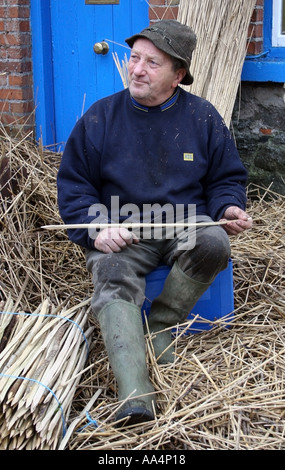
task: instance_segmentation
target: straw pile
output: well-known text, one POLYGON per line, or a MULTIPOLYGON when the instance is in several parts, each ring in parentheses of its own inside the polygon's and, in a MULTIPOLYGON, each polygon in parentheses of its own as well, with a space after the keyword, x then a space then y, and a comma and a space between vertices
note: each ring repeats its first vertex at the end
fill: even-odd
MULTIPOLYGON (((114 414, 118 406, 114 397, 116 386, 99 336, 90 359, 90 369, 78 389, 81 393, 82 410, 81 418, 74 421, 79 432, 69 435, 69 449, 118 450, 280 450, 285 450, 285 343, 284 339, 285 315, 285 262, 284 247, 285 243, 284 220, 285 197, 252 185, 249 189, 250 200, 248 210, 254 221, 254 230, 232 238, 232 255, 234 267, 235 299, 235 318, 230 329, 224 329, 222 320, 215 323, 212 330, 188 337, 180 338, 176 348, 176 362, 172 365, 158 367, 152 355, 151 338, 146 338, 150 375, 156 390, 159 410, 155 423, 124 430, 115 429, 113 425, 114 414)), ((68 441, 62 441, 63 448, 68 441)))
POLYGON ((249 24, 257 0, 238 0, 234 1, 224 0, 201 0, 197 2, 185 0, 180 0, 178 15, 178 20, 192 27, 197 36, 197 46, 194 52, 191 67, 194 77, 194 82, 191 86, 191 92, 208 100, 217 108, 229 127, 233 108, 235 102, 246 51, 249 24))
POLYGON ((68 242, 65 232, 50 238, 40 230, 41 221, 51 220, 59 222, 56 203, 56 175, 61 155, 43 151, 32 145, 29 139, 13 140, 9 138, 4 129, 0 129, 1 169, 1 197, 0 254, 1 258, 0 289, 0 449, 56 449, 65 431, 74 395, 88 355, 89 340, 93 330, 88 321, 90 301, 84 294, 84 274, 78 271, 80 287, 68 265, 73 258, 78 266, 83 258, 81 251, 68 242))
MULTIPOLYGON (((14 445, 16 427, 22 426, 23 435, 17 437, 22 446, 40 422, 43 433, 37 432, 37 445, 56 447, 60 449, 129 450, 199 450, 208 449, 221 450, 248 449, 284 450, 285 386, 285 344, 284 340, 285 310, 284 274, 285 270, 284 235, 285 198, 266 189, 252 186, 248 189, 250 197, 248 211, 254 220, 254 229, 231 239, 235 289, 235 318, 230 329, 224 329, 222 321, 216 322, 212 330, 178 339, 176 349, 176 361, 172 365, 158 366, 153 358, 150 338, 146 337, 147 353, 150 375, 157 394, 158 412, 155 423, 124 429, 114 428, 114 416, 118 407, 116 399, 116 385, 106 354, 98 326, 89 313, 89 299, 92 293, 91 281, 86 274, 83 255, 80 249, 70 243, 63 231, 50 232, 39 229, 43 225, 60 223, 56 203, 55 177, 61 155, 36 148, 29 140, 15 141, 3 134, 0 141, 2 155, 9 155, 11 170, 15 180, 13 193, 1 201, 0 249, 3 266, 0 276, 2 309, 17 312, 45 312, 71 316, 73 320, 89 317, 88 325, 83 326, 85 331, 94 328, 87 363, 83 365, 86 349, 82 336, 75 327, 81 346, 77 364, 72 375, 66 376, 62 383, 64 388, 72 381, 68 402, 63 403, 56 416, 46 389, 41 391, 38 384, 26 383, 15 383, 0 404, 6 416, 5 433, 2 416, 0 425, 1 445, 14 445), (42 403, 49 412, 39 419, 40 411, 37 405, 38 394, 42 395, 42 403), (65 417, 66 433, 62 438, 62 411, 65 417), (16 419, 16 413, 24 413, 22 422, 16 419), (32 416, 31 402, 37 408, 32 416)), ((37 329, 32 342, 23 347, 17 360, 13 361, 15 374, 22 373, 34 354, 39 362, 44 359, 45 350, 41 349, 63 324, 54 325, 55 319, 24 317, 19 315, 16 322, 21 322, 24 329, 37 329)), ((20 323, 12 331, 0 357, 12 347, 12 340, 21 332, 20 323)), ((62 375, 66 373, 71 360, 67 357, 63 365, 62 375)), ((58 350, 59 358, 65 343, 64 339, 58 350)), ((67 339, 70 333, 70 326, 65 325, 67 339)))

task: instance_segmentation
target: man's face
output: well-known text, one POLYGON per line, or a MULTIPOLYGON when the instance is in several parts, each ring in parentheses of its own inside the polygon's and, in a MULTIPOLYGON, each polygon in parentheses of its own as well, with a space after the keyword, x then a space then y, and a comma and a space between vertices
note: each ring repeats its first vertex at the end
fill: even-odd
POLYGON ((139 38, 135 42, 131 51, 128 68, 129 89, 132 97, 141 104, 147 106, 153 106, 160 105, 172 95, 174 90, 183 78, 186 72, 183 68, 174 72, 171 59, 167 54, 155 47, 153 43, 147 39, 143 38, 139 38))

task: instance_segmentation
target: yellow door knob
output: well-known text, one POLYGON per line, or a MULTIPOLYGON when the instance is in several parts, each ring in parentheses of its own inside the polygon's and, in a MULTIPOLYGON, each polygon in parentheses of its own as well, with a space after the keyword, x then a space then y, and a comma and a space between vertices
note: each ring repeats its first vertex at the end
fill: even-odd
POLYGON ((109 49, 109 44, 104 41, 100 42, 98 42, 94 44, 93 48, 95 53, 99 55, 106 55, 108 53, 109 49))

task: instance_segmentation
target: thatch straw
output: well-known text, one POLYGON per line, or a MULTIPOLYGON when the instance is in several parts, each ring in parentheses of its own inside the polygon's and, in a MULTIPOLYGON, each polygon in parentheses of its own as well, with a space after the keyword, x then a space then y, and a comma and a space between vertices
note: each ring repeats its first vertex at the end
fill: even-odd
POLYGON ((194 52, 191 67, 194 77, 194 82, 190 88, 191 92, 208 100, 215 106, 223 117, 227 125, 229 126, 240 80, 243 64, 245 58, 249 24, 257 0, 238 0, 234 1, 224 0, 201 0, 197 2, 185 0, 180 0, 178 15, 178 20, 192 27, 197 36, 197 46, 194 52))
POLYGON ((61 223, 57 206, 56 177, 61 155, 57 153, 39 148, 33 145, 28 137, 18 140, 11 139, 2 127, 0 129, 0 149, 2 160, 6 159, 6 179, 5 170, 1 176, 2 184, 0 206, 1 210, 0 221, 0 247, 3 266, 0 288, 5 301, 11 293, 16 309, 19 304, 23 310, 32 312, 44 301, 47 295, 56 303, 60 300, 72 297, 74 301, 81 300, 81 281, 70 275, 70 269, 75 261, 79 267, 82 263, 82 272, 78 274, 80 279, 85 279, 88 284, 84 268, 84 255, 82 250, 69 242, 66 232, 47 234, 40 228, 48 221, 52 223, 61 223))
MULTIPOLYGON (((207 449, 220 450, 249 449, 280 450, 285 448, 284 431, 285 402, 284 371, 285 282, 284 231, 285 198, 267 189, 250 185, 248 211, 254 221, 254 228, 236 237, 231 237, 235 289, 235 317, 231 328, 224 328, 223 321, 214 322, 212 330, 178 339, 176 346, 176 359, 173 365, 158 366, 152 354, 151 338, 146 337, 147 353, 150 375, 157 394, 158 411, 155 422, 126 429, 119 429, 114 426, 114 416, 119 405, 116 399, 116 385, 96 321, 89 314, 89 323, 94 329, 88 362, 75 375, 79 380, 73 393, 66 425, 67 431, 63 439, 60 417, 55 425, 57 448, 77 450, 85 449, 104 450, 200 450, 207 449)), ((47 301, 50 311, 60 315, 67 309, 81 313, 81 302, 87 302, 92 293, 91 280, 87 277, 83 254, 79 248, 69 242, 64 231, 49 232, 39 229, 43 225, 61 223, 58 213, 56 199, 56 174, 61 155, 39 149, 28 140, 14 141, 3 132, 0 141, 2 155, 8 155, 15 188, 10 196, 1 199, 0 249, 3 266, 0 276, 2 309, 39 313, 47 301)), ((1 405, 5 410, 9 434, 1 436, 1 445, 14 446, 13 436, 16 432, 14 409, 5 399, 1 405)), ((5 347, 10 347, 16 325, 7 330, 7 318, 3 318, 6 335, 10 338, 5 347)), ((32 415, 26 410, 22 422, 28 437, 32 428, 26 417, 32 415)), ((22 351, 29 363, 33 349, 30 345, 22 351)), ((37 446, 49 443, 48 437, 41 436, 37 446)), ((19 395, 25 386, 17 385, 19 395)), ((39 337, 45 333, 39 328, 39 337)), ((24 324, 23 316, 17 319, 24 324)), ((19 400, 18 413, 22 410, 19 400)), ((47 328, 46 335, 52 332, 47 328)))

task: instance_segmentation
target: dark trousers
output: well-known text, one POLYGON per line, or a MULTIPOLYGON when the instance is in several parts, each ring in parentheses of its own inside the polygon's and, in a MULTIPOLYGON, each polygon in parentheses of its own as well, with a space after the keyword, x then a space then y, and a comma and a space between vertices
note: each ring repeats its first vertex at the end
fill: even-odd
MULTIPOLYGON (((92 310, 95 315, 110 301, 118 299, 134 303, 141 309, 145 296, 145 276, 160 264, 171 266, 176 261, 184 273, 194 280, 207 284, 213 282, 217 274, 222 270, 226 268, 230 257, 230 245, 228 236, 222 226, 217 225, 199 226, 183 231, 183 236, 158 239, 141 239, 139 243, 127 247, 118 253, 105 254, 97 250, 86 251, 86 263, 88 271, 93 274, 94 294, 92 301, 92 310)), ((211 222, 211 218, 204 216, 197 216, 197 222, 211 222)))

